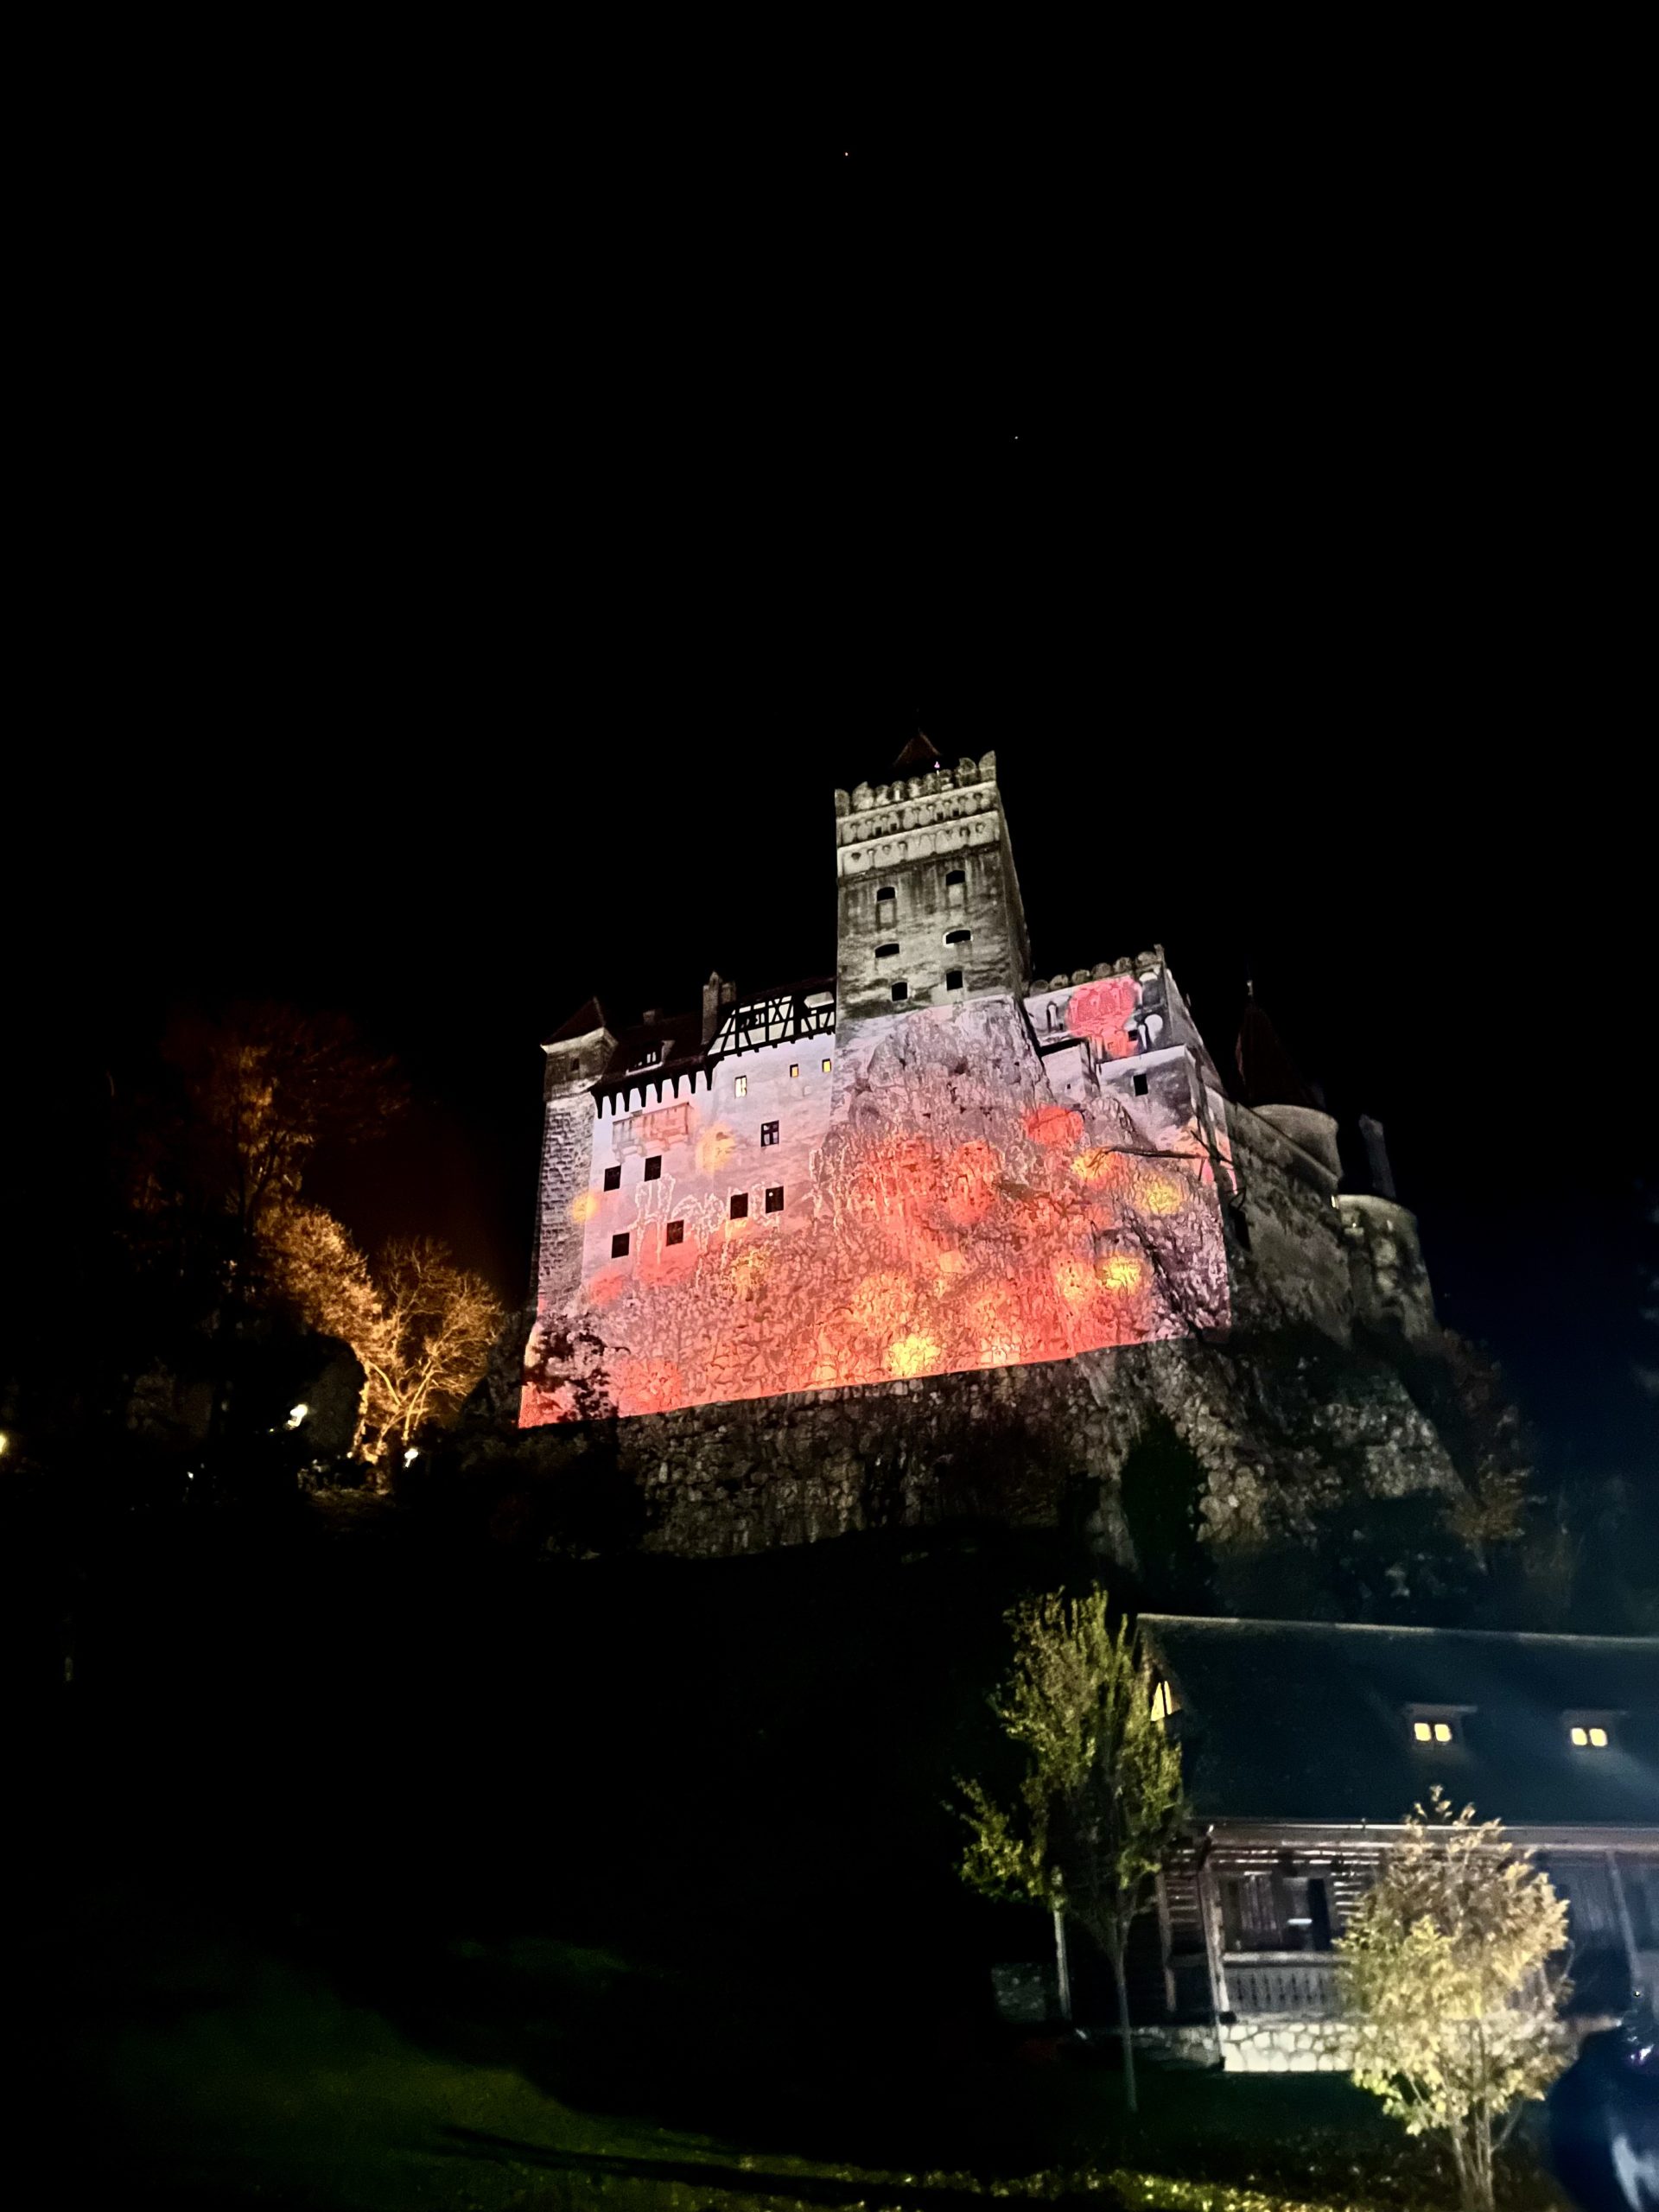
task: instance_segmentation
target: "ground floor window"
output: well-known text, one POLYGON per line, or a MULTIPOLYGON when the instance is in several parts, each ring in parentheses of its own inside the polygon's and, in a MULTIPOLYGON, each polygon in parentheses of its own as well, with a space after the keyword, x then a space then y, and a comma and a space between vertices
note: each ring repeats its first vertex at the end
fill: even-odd
POLYGON ((1329 1951, 1332 1940, 1327 1884, 1322 1876, 1275 1871, 1223 1876, 1220 1885, 1224 1948, 1229 1953, 1329 1951))

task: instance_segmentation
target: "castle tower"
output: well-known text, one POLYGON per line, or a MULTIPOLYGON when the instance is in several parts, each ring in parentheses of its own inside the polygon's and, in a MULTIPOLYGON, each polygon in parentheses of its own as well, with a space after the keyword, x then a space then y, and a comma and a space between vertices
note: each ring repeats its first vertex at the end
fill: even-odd
POLYGON ((908 772, 890 784, 836 792, 837 854, 837 1014, 841 1027, 907 1007, 947 1005, 986 993, 1024 996, 1029 972, 1029 939, 992 753, 946 768, 926 740, 918 736, 894 766, 908 772))
POLYGON ((593 1088, 613 1055, 617 1043, 597 999, 591 999, 543 1042, 544 1117, 532 1275, 538 1313, 561 1313, 578 1293, 582 1277, 583 1229, 577 1201, 588 1186, 596 1109, 593 1088))

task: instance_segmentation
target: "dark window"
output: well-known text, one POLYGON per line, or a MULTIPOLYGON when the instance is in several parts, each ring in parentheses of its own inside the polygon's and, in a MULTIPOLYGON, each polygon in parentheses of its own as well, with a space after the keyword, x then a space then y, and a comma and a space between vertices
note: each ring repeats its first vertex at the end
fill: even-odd
POLYGON ((1144 1072, 1137 1071, 1132 1075, 1132 1088, 1135 1096, 1147 1096, 1148 1085, 1148 1077, 1144 1072))
POLYGON ((945 880, 947 887, 965 885, 965 871, 959 869, 947 871, 945 880))
POLYGON ((963 972, 960 969, 949 969, 944 976, 946 990, 960 990, 963 985, 963 972))
POLYGON ((622 1171, 620 1164, 605 1168, 603 1178, 603 1187, 607 1192, 617 1190, 620 1187, 622 1171))
POLYGON ((970 943, 972 934, 970 930, 963 928, 950 931, 945 934, 944 942, 948 944, 963 944, 970 943))
POLYGON ((665 1243, 671 1246, 683 1243, 684 1232, 683 1219, 670 1221, 666 1225, 665 1235, 665 1243))
POLYGON ((613 1235, 611 1245, 611 1257, 617 1258, 626 1256, 630 1248, 630 1236, 626 1231, 613 1235))
POLYGON ((877 894, 878 901, 896 901, 896 889, 893 887, 882 887, 878 888, 877 894))
POLYGON ((1262 1872, 1223 1878, 1220 1886, 1225 1950, 1234 1953, 1329 1951, 1332 1934, 1325 1878, 1262 1872))
POLYGON ((891 988, 891 995, 893 1001, 897 1002, 907 1000, 907 983, 902 981, 893 982, 891 988))
POLYGON ((775 1146, 779 1141, 779 1122, 773 1121, 761 1124, 760 1141, 763 1147, 775 1146))
POLYGON ((1046 1010, 1046 1027, 1051 1033, 1058 1031, 1064 1027, 1064 1017, 1062 1010, 1058 1002, 1049 1001, 1046 1010))
POLYGON ((880 944, 875 950, 875 957, 881 959, 898 956, 900 950, 900 945, 896 942, 880 944))
POLYGON ((781 1212, 784 1209, 785 1195, 783 1186, 770 1186, 766 1190, 765 1209, 767 1213, 781 1212))
POLYGON ((747 1218, 748 1212, 748 1195, 745 1192, 732 1193, 729 1204, 729 1217, 734 1219, 747 1218))
POLYGON ((644 1164, 643 1180, 649 1181, 660 1179, 662 1165, 662 1160, 660 1155, 646 1157, 644 1164))

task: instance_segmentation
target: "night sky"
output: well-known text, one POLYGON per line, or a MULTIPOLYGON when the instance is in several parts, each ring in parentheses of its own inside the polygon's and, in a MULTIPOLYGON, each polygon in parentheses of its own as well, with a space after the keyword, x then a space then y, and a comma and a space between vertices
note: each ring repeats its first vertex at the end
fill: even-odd
POLYGON ((66 1162, 173 1002, 241 992, 346 1009, 407 1067, 418 1105, 395 1140, 328 1175, 326 1194, 364 1235, 430 1228, 516 1295, 527 1274, 542 1036, 594 990, 615 1020, 690 1001, 710 967, 757 985, 834 961, 833 787, 879 778, 918 724, 950 759, 995 748, 1040 975, 1162 944, 1225 1071, 1246 976, 1335 1112, 1382 1116, 1447 1320, 1497 1351, 1558 1467, 1659 1471, 1651 1405, 1635 1391, 1640 1187, 1659 1171, 1648 1052, 1654 830, 1644 582, 1627 538, 1636 302, 1535 178, 1495 215, 1445 207, 1428 180, 1320 194, 1274 174, 1236 197, 1130 188, 1087 147, 894 129, 821 139, 804 128, 781 144, 628 146, 588 170, 504 149, 462 192, 440 162, 309 167, 291 191, 178 181, 101 224, 84 273, 102 340, 66 366, 84 429, 41 543, 38 610, 51 661, 25 777, 42 833, 14 868, 38 1044, 22 1104, 37 1158, 66 1162))

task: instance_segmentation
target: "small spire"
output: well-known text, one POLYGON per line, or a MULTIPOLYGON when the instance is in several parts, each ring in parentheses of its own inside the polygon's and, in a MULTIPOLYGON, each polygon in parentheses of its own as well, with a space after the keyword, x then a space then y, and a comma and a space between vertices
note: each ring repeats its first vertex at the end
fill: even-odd
POLYGON ((891 772, 897 777, 929 772, 943 766, 941 757, 927 736, 919 728, 906 746, 893 763, 891 772))

